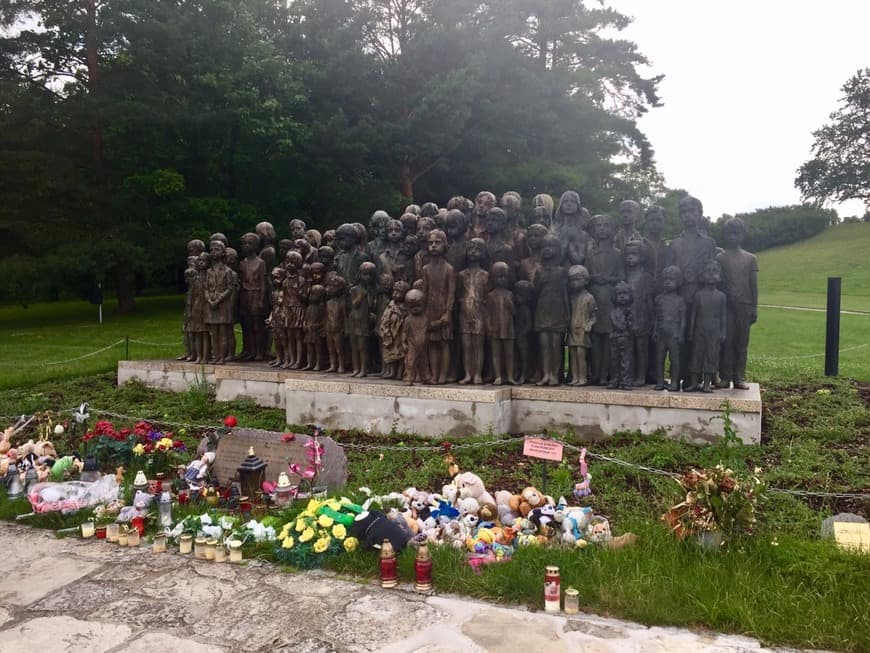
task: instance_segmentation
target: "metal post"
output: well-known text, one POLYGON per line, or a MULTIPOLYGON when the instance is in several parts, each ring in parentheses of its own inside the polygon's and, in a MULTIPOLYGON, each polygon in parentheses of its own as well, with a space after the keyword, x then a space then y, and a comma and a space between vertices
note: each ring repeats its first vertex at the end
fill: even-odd
POLYGON ((130 360, 129 357, 129 335, 125 336, 125 360, 130 360))
POLYGON ((838 376, 839 337, 840 323, 841 289, 841 277, 829 277, 827 288, 827 308, 825 362, 825 376, 838 376))

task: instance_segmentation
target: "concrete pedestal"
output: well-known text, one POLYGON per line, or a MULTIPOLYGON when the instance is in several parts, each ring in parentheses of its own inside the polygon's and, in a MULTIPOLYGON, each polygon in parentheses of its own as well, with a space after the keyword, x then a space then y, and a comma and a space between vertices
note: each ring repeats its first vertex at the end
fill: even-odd
POLYGON ((734 430, 745 443, 759 443, 761 434, 761 401, 759 384, 750 384, 750 390, 718 390, 711 394, 657 392, 648 387, 630 391, 612 390, 597 387, 475 386, 411 386, 375 378, 360 379, 330 374, 271 369, 262 364, 202 365, 172 361, 120 361, 118 371, 120 384, 136 377, 151 387, 181 392, 202 381, 215 384, 218 400, 227 401, 247 396, 261 406, 285 409, 288 424, 319 423, 329 429, 360 429, 374 433, 411 432, 432 436, 459 437, 483 433, 539 433, 545 431, 576 434, 592 439, 604 438, 619 432, 638 431, 647 434, 662 430, 668 436, 708 444, 724 435, 723 404, 729 402, 734 430))

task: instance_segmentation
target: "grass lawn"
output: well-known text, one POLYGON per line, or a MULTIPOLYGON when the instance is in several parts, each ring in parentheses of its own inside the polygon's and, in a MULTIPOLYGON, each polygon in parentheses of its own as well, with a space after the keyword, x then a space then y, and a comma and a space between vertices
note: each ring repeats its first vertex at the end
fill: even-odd
POLYGON ((765 251, 759 254, 759 303, 824 308, 826 304, 827 277, 842 277, 842 308, 846 310, 870 311, 870 266, 867 261, 867 253, 870 249, 870 223, 842 224, 828 229, 814 238, 794 244, 765 251))

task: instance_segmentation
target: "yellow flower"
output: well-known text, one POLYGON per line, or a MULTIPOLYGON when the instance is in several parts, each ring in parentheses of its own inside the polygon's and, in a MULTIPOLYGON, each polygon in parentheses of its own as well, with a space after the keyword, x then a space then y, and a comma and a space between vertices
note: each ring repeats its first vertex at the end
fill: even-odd
POLYGON ((140 456, 144 454, 144 445, 140 443, 140 444, 135 445, 132 450, 135 455, 140 456))
POLYGON ((321 515, 318 519, 318 523, 324 528, 328 528, 333 525, 334 521, 332 517, 325 515, 321 515))
POLYGON ((282 548, 289 549, 293 547, 295 543, 294 538, 291 536, 287 536, 284 540, 282 546, 282 548))
POLYGON ((347 552, 352 552, 356 550, 359 544, 358 538, 353 537, 349 537, 344 540, 343 544, 344 548, 347 552))
POLYGON ((305 529, 307 525, 305 519, 298 517, 295 523, 295 531, 297 532, 301 532, 305 529))
POLYGON ((154 447, 158 450, 168 450, 172 449, 173 445, 173 440, 169 438, 163 438, 158 440, 154 447))
POLYGON ((319 508, 324 504, 316 499, 311 499, 307 505, 306 512, 311 512, 312 516, 316 513, 319 508))
POLYGON ((335 499, 331 499, 326 502, 326 506, 334 511, 339 511, 341 507, 341 504, 335 499))
POLYGON ((307 527, 302 533, 299 538, 300 542, 307 542, 314 538, 315 534, 314 530, 310 527, 307 527))
POLYGON ((336 538, 336 539, 344 540, 347 534, 346 529, 344 525, 339 523, 334 525, 331 530, 332 536, 336 538))
POLYGON ((313 549, 316 553, 321 553, 327 550, 329 546, 331 541, 329 537, 322 537, 315 542, 313 549))

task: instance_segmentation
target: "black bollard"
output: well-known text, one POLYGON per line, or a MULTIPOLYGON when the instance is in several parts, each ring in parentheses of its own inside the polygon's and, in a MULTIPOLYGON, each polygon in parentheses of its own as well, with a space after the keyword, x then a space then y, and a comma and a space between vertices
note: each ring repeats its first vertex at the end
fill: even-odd
POLYGON ((825 376, 837 376, 838 370, 840 316, 841 294, 841 277, 829 277, 827 289, 827 309, 825 363, 825 376))

